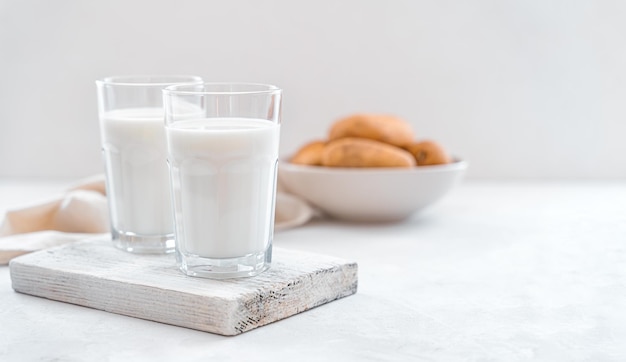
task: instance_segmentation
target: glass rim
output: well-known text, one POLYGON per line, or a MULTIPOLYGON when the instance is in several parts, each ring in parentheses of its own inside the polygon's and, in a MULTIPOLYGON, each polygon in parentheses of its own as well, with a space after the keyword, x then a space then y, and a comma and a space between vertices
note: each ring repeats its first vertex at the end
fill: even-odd
POLYGON ((197 85, 204 82, 202 78, 203 77, 191 75, 167 74, 139 74, 135 75, 131 75, 111 76, 96 80, 96 84, 103 86, 117 86, 140 87, 164 87, 177 84, 181 85, 186 84, 193 84, 197 85), (150 79, 154 79, 159 81, 150 81, 150 79))
POLYGON ((170 85, 164 88, 162 91, 164 95, 243 95, 266 94, 282 93, 282 89, 274 85, 261 83, 239 82, 202 82, 204 83, 192 84, 180 84, 170 85), (250 89, 229 90, 225 89, 217 90, 205 90, 185 89, 188 87, 196 87, 199 86, 210 86, 214 87, 235 86, 247 87, 250 89))

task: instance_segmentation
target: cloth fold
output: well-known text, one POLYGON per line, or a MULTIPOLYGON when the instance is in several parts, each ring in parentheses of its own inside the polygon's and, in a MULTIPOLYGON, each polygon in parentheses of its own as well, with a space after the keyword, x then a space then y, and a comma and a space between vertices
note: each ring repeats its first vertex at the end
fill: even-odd
MULTIPOLYGON (((92 236, 109 233, 110 227, 104 175, 97 175, 92 177, 80 180, 59 194, 37 203, 7 211, 0 227, 0 264, 7 264, 12 258, 26 253, 83 239, 92 236)), ((314 215, 314 210, 304 201, 292 195, 286 194, 279 185, 276 199, 275 230, 281 230, 298 226, 308 222, 314 215)))

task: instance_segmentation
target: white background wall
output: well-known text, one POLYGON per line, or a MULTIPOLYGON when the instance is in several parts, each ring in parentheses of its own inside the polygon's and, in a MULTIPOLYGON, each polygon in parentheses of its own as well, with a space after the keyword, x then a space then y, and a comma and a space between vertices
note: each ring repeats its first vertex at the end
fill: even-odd
POLYGON ((194 1, 114 0, 100 1, 0 0, 0 176, 80 177, 102 172, 94 79, 110 75, 160 73, 198 74, 212 81, 244 81, 274 83, 284 88, 283 156, 310 139, 323 137, 332 121, 341 116, 357 111, 394 113, 411 121, 419 137, 436 138, 455 154, 471 161, 469 178, 626 179, 626 173, 626 61, 626 1, 522 1, 388 1, 326 0, 306 1, 200 0, 194 1))

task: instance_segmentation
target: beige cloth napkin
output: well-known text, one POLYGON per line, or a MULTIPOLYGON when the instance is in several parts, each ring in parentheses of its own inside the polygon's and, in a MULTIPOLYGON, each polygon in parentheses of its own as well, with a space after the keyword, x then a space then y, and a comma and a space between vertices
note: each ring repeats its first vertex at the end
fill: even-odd
MULTIPOLYGON (((34 251, 75 241, 97 234, 107 234, 110 228, 104 178, 101 174, 93 177, 81 180, 60 194, 38 203, 7 211, 0 227, 0 264, 6 264, 14 257, 34 251)), ((279 187, 276 203, 275 224, 275 230, 280 230, 304 224, 313 217, 314 211, 307 203, 296 197, 282 192, 279 187)))

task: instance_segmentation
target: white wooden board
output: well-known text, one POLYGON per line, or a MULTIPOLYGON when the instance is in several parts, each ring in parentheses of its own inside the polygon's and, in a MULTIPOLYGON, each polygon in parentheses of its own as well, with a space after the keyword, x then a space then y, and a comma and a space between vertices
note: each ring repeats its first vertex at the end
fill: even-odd
POLYGON ((357 264, 333 257, 274 248, 272 267, 260 275, 250 278, 223 280, 214 280, 184 276, 178 269, 173 255, 135 255, 116 249, 108 240, 86 240, 21 256, 10 261, 10 270, 13 289, 18 292, 134 317, 225 335, 236 335, 355 293, 357 289, 357 264))

